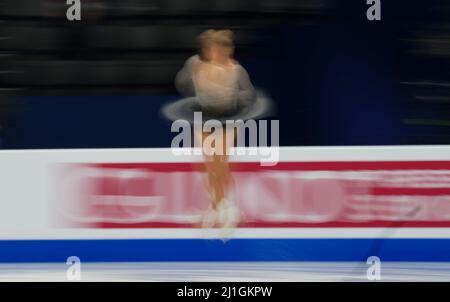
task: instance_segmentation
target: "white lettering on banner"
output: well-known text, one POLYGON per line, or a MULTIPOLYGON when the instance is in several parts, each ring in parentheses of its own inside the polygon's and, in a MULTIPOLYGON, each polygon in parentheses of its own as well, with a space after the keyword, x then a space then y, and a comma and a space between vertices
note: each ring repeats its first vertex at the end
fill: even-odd
MULTIPOLYGON (((234 171, 233 175, 236 184, 235 191, 235 199, 244 215, 244 223, 305 223, 309 224, 335 222, 361 223, 359 222, 409 220, 414 221, 450 221, 450 170, 396 170, 358 171, 311 171, 262 170, 258 171, 234 171), (419 210, 411 217, 406 214, 418 206, 419 210)), ((72 165, 57 187, 64 197, 59 205, 58 215, 63 215, 67 222, 80 226, 87 224, 121 224, 125 225, 142 224, 146 227, 152 227, 152 223, 194 224, 200 221, 203 210, 207 208, 210 198, 206 190, 206 177, 201 171, 152 171, 149 165, 138 168, 128 168, 79 165, 72 165)))

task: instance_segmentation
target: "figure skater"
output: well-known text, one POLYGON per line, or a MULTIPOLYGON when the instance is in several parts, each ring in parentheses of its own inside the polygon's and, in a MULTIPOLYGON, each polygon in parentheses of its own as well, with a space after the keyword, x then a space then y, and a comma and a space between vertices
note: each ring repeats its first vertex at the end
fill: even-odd
POLYGON ((163 115, 172 120, 186 119, 192 121, 194 112, 201 112, 203 121, 212 119, 220 121, 224 127, 218 127, 211 131, 202 130, 194 135, 201 143, 208 182, 207 183, 208 190, 212 198, 212 202, 203 220, 202 227, 207 228, 218 226, 225 228, 234 228, 239 221, 239 211, 230 196, 233 188, 233 181, 228 160, 230 148, 233 147, 237 134, 237 128, 225 126, 226 121, 243 120, 259 117, 266 113, 270 107, 266 98, 258 98, 247 72, 234 58, 234 33, 229 30, 211 30, 204 31, 198 38, 200 51, 198 55, 190 57, 176 76, 175 83, 177 90, 187 98, 168 105, 163 108, 163 115), (214 146, 203 144, 209 136, 213 136, 214 146))

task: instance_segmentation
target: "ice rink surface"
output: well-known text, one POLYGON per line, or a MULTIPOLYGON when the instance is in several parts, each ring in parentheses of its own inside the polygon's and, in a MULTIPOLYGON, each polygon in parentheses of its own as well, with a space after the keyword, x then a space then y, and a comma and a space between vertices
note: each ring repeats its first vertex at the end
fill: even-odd
MULTIPOLYGON (((368 280, 366 275, 368 264, 360 262, 211 262, 133 262, 129 263, 81 263, 81 282, 99 281, 108 282, 120 281, 127 282, 137 281, 152 282, 158 281, 163 282, 206 281, 229 282, 262 282, 266 281, 281 282, 333 281, 342 282, 362 281, 377 282, 368 280)), ((381 262, 381 281, 395 282, 400 281, 450 281, 450 262, 381 262)), ((0 264, 0 281, 5 282, 57 281, 61 282, 68 281, 66 274, 68 267, 65 263, 11 263, 7 264, 0 264)))

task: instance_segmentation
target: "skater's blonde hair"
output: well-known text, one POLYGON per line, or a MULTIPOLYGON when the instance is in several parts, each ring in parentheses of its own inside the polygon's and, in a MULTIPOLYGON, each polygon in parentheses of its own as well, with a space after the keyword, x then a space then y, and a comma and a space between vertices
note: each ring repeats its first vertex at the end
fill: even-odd
POLYGON ((201 33, 198 37, 198 42, 200 50, 200 54, 202 55, 202 50, 215 46, 231 48, 234 48, 234 44, 235 36, 233 31, 227 29, 219 30, 210 29, 201 33))

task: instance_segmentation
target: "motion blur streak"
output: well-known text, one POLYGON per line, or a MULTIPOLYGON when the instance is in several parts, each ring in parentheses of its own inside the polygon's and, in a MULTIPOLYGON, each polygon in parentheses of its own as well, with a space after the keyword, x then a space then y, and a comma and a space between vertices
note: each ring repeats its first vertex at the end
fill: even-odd
POLYGON ((173 86, 174 76, 187 58, 196 53, 197 44, 195 39, 203 30, 211 28, 229 28, 236 33, 236 58, 248 71, 255 86, 267 90, 278 105, 279 111, 274 117, 282 122, 280 145, 381 145, 404 144, 449 144, 449 59, 449 4, 444 0, 422 1, 397 1, 382 6, 382 21, 367 21, 366 17, 367 4, 363 1, 304 0, 196 1, 171 0, 85 1, 82 7, 82 20, 69 22, 65 17, 67 6, 64 1, 46 0, 3 0, 0 12, 0 146, 8 149, 53 148, 169 147, 170 143, 169 126, 155 116, 164 103, 180 98, 173 86), (295 135, 288 135, 284 129, 294 130, 295 135), (142 133, 152 133, 152 138, 142 133))

